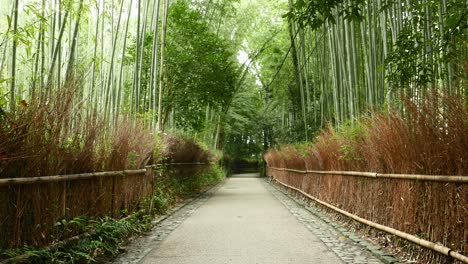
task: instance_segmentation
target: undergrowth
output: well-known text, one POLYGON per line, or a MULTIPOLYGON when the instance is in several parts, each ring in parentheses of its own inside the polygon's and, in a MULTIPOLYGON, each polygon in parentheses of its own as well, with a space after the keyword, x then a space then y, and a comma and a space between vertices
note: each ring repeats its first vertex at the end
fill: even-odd
POLYGON ((81 239, 75 243, 62 248, 51 250, 26 247, 18 249, 7 250, 3 253, 3 257, 13 257, 24 254, 29 255, 28 263, 82 263, 97 262, 98 258, 104 255, 117 255, 120 251, 120 247, 124 245, 127 237, 150 230, 151 226, 151 218, 147 215, 143 215, 139 212, 122 219, 115 219, 108 217, 94 219, 80 218, 76 218, 71 221, 62 224, 67 227, 73 228, 78 226, 82 233, 92 233, 92 235, 81 239))
POLYGON ((190 197, 200 192, 206 187, 218 182, 225 177, 226 173, 222 167, 218 165, 212 165, 208 166, 199 166, 195 167, 191 166, 187 167, 170 168, 166 168, 165 171, 159 181, 159 184, 156 190, 161 196, 154 196, 154 204, 164 208, 178 200, 190 197))

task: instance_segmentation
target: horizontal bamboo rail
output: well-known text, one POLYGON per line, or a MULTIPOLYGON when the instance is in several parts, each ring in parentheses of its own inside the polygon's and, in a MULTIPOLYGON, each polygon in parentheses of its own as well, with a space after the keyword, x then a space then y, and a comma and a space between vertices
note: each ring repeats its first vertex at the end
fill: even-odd
POLYGON ((410 234, 373 222, 350 213, 332 205, 322 201, 314 197, 299 189, 294 187, 275 179, 278 183, 288 188, 296 191, 320 204, 333 210, 337 212, 353 219, 359 222, 377 229, 404 239, 418 245, 429 249, 458 260, 464 263, 468 263, 468 257, 454 251, 447 247, 422 239, 410 234))
POLYGON ((142 169, 138 170, 129 170, 109 172, 100 172, 79 174, 61 175, 52 176, 32 177, 16 178, 12 178, 0 179, 0 186, 9 185, 18 185, 35 184, 55 182, 67 181, 88 179, 93 178, 106 177, 123 176, 140 175, 145 173, 147 169, 142 169))
MULTIPOLYGON (((62 175, 50 176, 32 177, 14 178, 10 178, 0 179, 0 187, 8 185, 17 185, 38 184, 43 183, 58 182, 78 180, 105 177, 128 176, 137 175, 141 175, 146 173, 147 169, 140 169, 136 170, 129 170, 106 172, 99 172, 76 174, 62 175)), ((148 167, 178 166, 185 165, 203 165, 207 163, 179 163, 157 164, 148 167)))
POLYGON ((320 174, 325 175, 329 174, 336 175, 353 176, 375 178, 383 178, 398 179, 413 180, 428 181, 451 182, 468 183, 468 176, 457 176, 435 175, 428 175, 406 174, 389 174, 370 172, 344 171, 331 171, 299 170, 283 168, 271 167, 267 168, 279 171, 285 171, 303 174, 320 174))
POLYGON ((208 163, 199 162, 195 162, 193 163, 167 163, 155 164, 151 166, 155 167, 172 166, 176 166, 193 165, 207 165, 208 163))

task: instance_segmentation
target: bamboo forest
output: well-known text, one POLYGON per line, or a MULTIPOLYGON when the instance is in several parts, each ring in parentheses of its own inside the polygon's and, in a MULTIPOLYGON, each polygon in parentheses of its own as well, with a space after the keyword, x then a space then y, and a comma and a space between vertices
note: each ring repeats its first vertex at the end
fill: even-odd
POLYGON ((468 263, 468 1, 462 0, 0 0, 0 263, 378 263, 468 263), (296 234, 315 236, 314 244, 300 240, 296 234), (294 220, 277 223, 286 214, 294 220), (299 217, 298 209, 313 206, 299 217))

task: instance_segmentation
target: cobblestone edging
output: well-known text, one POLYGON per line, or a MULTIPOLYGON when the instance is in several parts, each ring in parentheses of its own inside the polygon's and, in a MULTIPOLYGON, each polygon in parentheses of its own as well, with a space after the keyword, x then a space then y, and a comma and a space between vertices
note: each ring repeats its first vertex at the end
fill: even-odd
POLYGON ((153 230, 145 234, 141 237, 139 237, 130 242, 128 246, 125 250, 126 252, 113 259, 110 263, 123 264, 134 263, 138 263, 144 259, 152 250, 157 249, 159 244, 174 230, 189 217, 215 193, 224 183, 224 181, 196 197, 185 201, 172 209, 171 209, 169 213, 154 220, 153 223, 154 225, 153 230))
POLYGON ((345 263, 351 263, 355 264, 362 263, 381 263, 390 264, 399 263, 395 257, 380 250, 381 247, 364 238, 359 237, 355 234, 349 231, 341 225, 333 221, 329 218, 304 202, 290 195, 266 179, 262 182, 266 187, 289 211, 313 233, 321 240, 345 263))

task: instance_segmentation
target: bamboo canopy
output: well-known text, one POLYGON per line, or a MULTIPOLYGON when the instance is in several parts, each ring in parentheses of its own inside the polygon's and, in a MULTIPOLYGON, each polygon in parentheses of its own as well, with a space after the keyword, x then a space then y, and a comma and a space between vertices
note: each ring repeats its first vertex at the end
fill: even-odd
POLYGON ((329 174, 334 175, 342 175, 375 178, 383 178, 398 179, 413 180, 430 181, 449 182, 468 183, 468 176, 457 176, 435 175, 428 175, 406 174, 389 174, 370 172, 344 171, 331 171, 299 170, 283 168, 271 167, 267 168, 279 171, 285 171, 303 174, 314 174, 325 175, 329 174))

